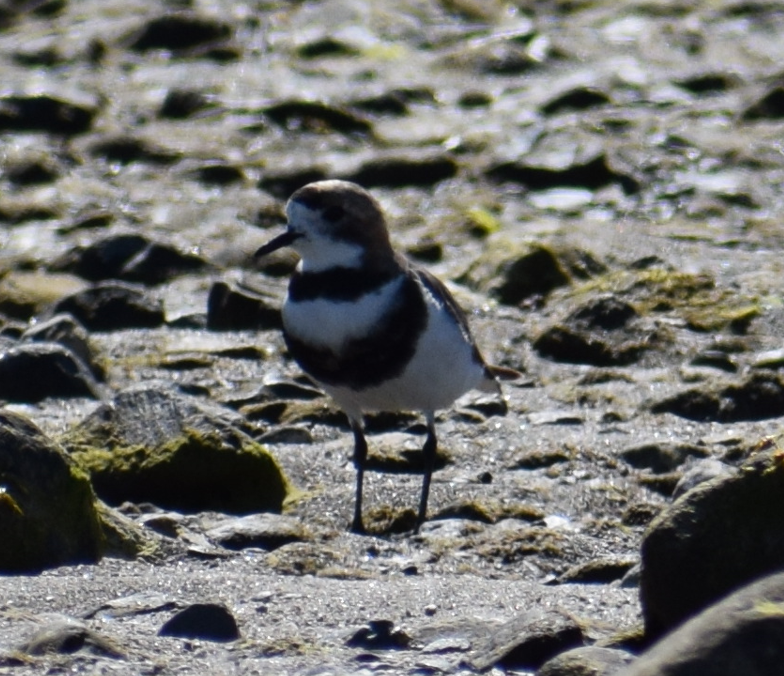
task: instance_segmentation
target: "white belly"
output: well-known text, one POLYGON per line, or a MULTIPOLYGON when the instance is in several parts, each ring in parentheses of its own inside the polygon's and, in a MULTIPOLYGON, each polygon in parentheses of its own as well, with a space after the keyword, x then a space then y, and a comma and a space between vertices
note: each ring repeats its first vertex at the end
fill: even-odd
POLYGON ((427 327, 420 337, 415 354, 401 375, 378 385, 358 391, 343 387, 322 385, 326 392, 351 416, 358 419, 363 411, 393 411, 406 410, 433 411, 448 407, 463 394, 480 385, 485 378, 483 366, 474 360, 472 345, 443 306, 435 304, 429 298, 427 327))

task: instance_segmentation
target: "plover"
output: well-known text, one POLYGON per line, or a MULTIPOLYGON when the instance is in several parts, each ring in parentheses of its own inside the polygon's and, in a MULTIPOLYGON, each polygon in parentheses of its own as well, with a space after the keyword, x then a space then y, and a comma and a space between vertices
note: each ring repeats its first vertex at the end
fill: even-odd
POLYGON ((289 245, 300 257, 282 309, 284 340, 291 356, 335 401, 348 417, 354 438, 353 461, 357 472, 354 515, 350 530, 364 532, 362 513, 363 482, 368 450, 364 429, 363 413, 373 411, 422 411, 427 422, 427 437, 422 449, 424 472, 416 529, 425 521, 437 443, 434 412, 452 405, 455 400, 473 388, 502 396, 499 380, 520 376, 516 370, 487 365, 471 336, 466 317, 444 284, 427 271, 414 265, 393 249, 380 205, 365 189, 351 182, 327 180, 308 184, 295 192, 286 204, 287 230, 257 250, 257 258, 289 245))

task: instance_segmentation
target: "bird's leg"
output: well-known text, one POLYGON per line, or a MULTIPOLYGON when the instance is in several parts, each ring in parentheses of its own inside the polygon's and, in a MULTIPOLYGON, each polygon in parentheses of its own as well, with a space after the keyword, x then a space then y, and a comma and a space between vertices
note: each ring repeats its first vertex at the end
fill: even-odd
POLYGON ((365 533, 362 516, 363 481, 368 449, 364 433, 362 421, 357 421, 352 418, 350 422, 354 437, 354 451, 353 462, 357 471, 354 515, 351 526, 351 531, 355 533, 361 534, 365 533))
POLYGON ((418 515, 415 530, 417 532, 426 519, 427 509, 431 479, 434 468, 436 456, 437 442, 434 413, 432 412, 426 412, 427 432, 427 437, 422 450, 423 456, 423 464, 424 474, 418 515))

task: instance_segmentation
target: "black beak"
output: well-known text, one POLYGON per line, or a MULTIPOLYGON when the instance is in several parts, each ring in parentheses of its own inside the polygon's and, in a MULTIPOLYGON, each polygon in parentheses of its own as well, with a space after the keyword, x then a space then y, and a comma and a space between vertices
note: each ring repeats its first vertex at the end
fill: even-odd
POLYGON ((301 236, 301 234, 289 229, 269 242, 262 246, 255 252, 254 256, 259 257, 264 256, 286 246, 288 246, 301 236))

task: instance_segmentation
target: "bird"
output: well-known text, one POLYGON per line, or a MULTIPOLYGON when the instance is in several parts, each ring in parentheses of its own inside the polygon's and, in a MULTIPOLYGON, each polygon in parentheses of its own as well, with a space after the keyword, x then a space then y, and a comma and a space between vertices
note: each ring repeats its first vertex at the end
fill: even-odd
POLYGON ((415 531, 425 522, 437 447, 435 412, 450 407, 460 396, 473 389, 498 394, 507 410, 500 382, 521 376, 515 369, 489 365, 482 356, 470 332, 466 316, 446 286, 428 271, 414 264, 394 249, 380 203, 362 186, 344 180, 322 180, 305 185, 294 192, 286 203, 287 230, 256 250, 257 259, 287 246, 300 256, 281 310, 284 342, 290 356, 340 407, 348 418, 354 441, 353 461, 356 471, 354 511, 350 531, 365 534, 362 510, 364 477, 369 449, 365 435, 364 414, 375 411, 414 411, 423 413, 428 433, 422 449, 424 472, 415 531))

